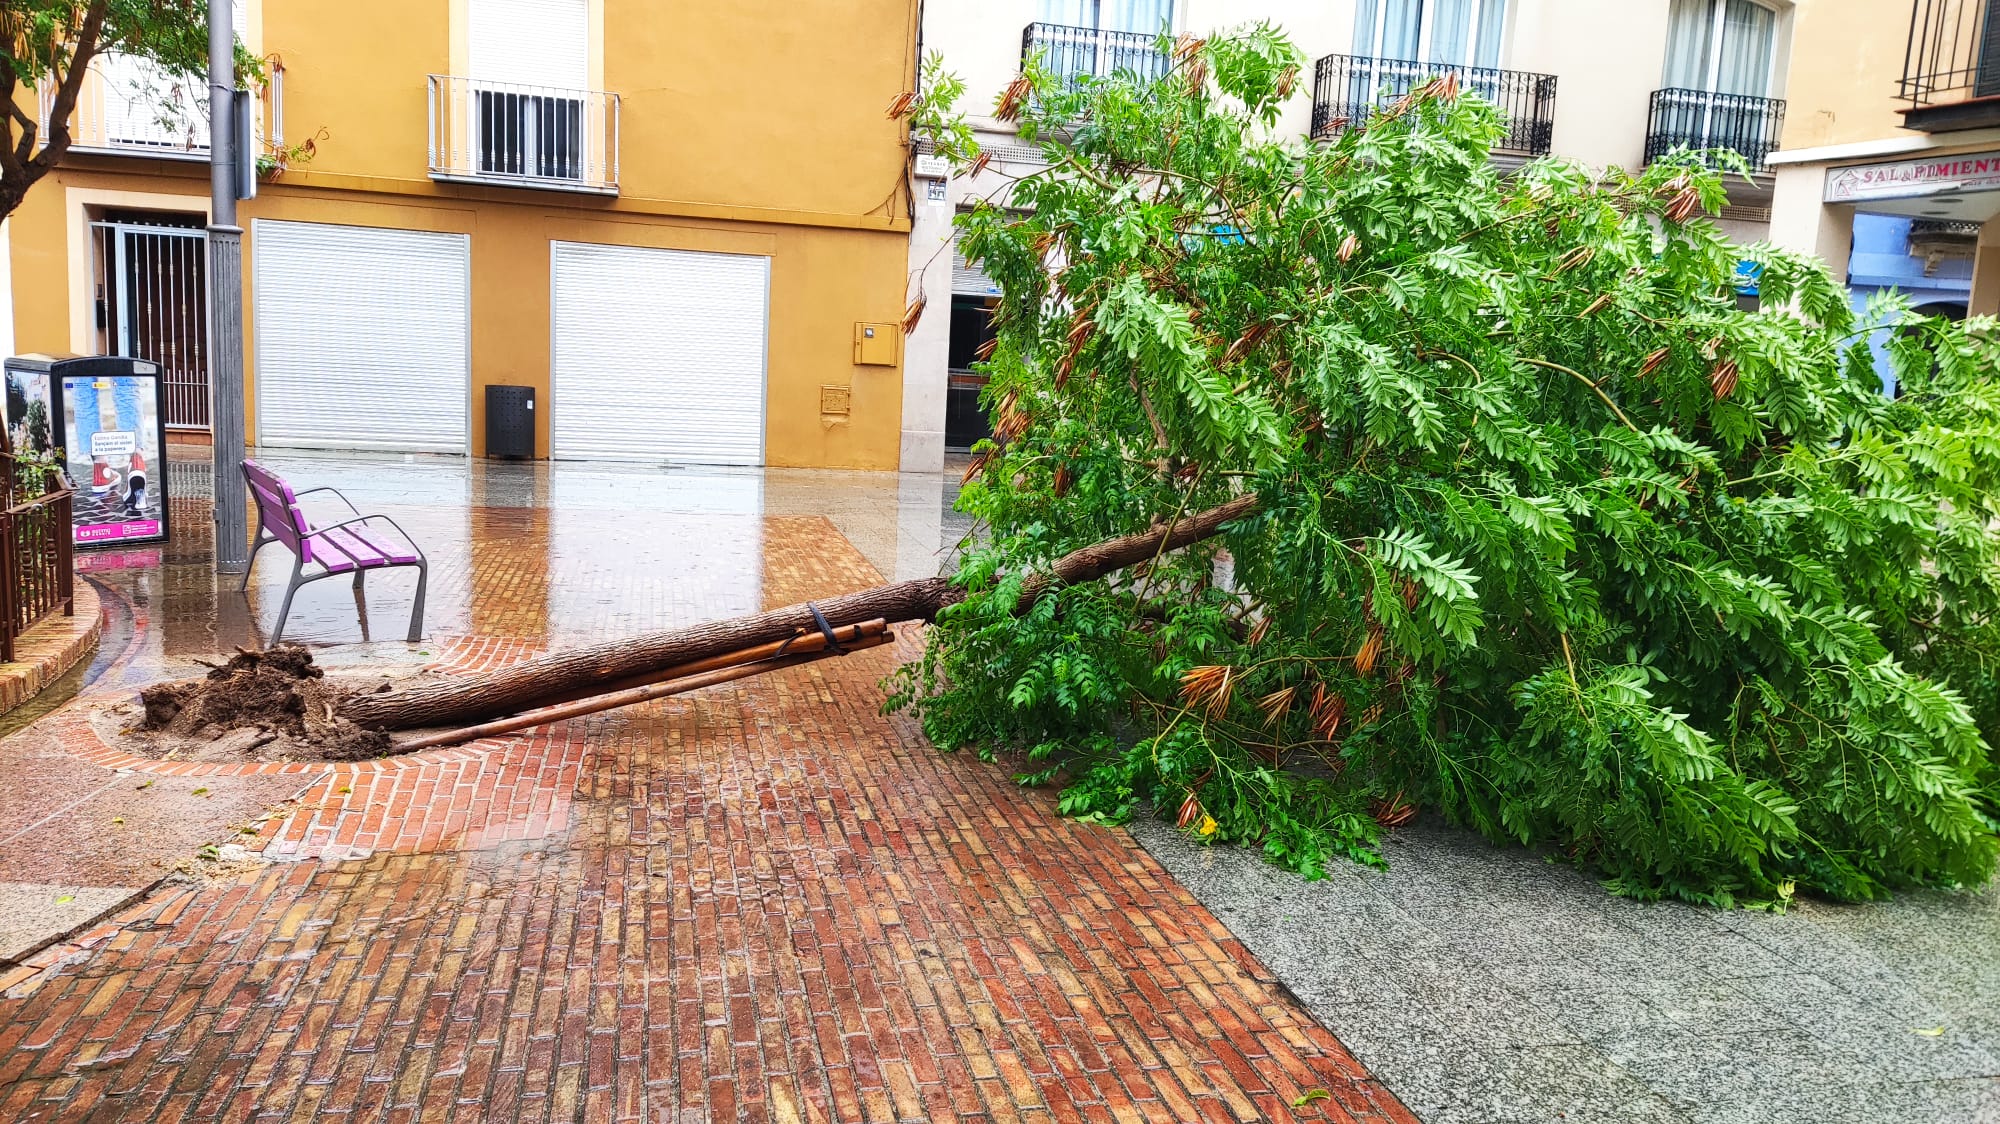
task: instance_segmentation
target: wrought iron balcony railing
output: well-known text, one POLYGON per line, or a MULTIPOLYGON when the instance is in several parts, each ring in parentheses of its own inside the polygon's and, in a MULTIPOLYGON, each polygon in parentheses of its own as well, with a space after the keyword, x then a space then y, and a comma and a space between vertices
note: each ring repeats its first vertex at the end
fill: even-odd
POLYGON ((620 99, 613 93, 559 89, 434 75, 429 77, 429 168, 432 179, 458 182, 507 184, 537 188, 609 194, 618 192, 620 99))
MULTIPOLYGON (((89 66, 70 119, 71 149, 88 153, 154 156, 167 159, 207 161, 209 147, 208 88, 202 79, 171 75, 142 58, 112 54, 97 56, 89 66)), ((282 68, 274 67, 261 99, 253 102, 252 124, 260 147, 267 139, 278 144, 282 118, 282 68)), ((38 126, 46 138, 55 92, 44 83, 39 99, 38 126)))
POLYGON ((1991 0, 1913 0, 1903 75, 1899 83, 1899 93, 1913 108, 2000 94, 2000 35, 1989 41, 1991 16, 1995 5, 1991 0))
POLYGON ((1022 57, 1024 62, 1038 51, 1042 54, 1044 65, 1056 74, 1073 83, 1083 78, 1106 77, 1125 71, 1143 81, 1156 79, 1166 74, 1170 67, 1169 58, 1157 49, 1157 38, 1152 35, 1033 22, 1024 29, 1022 57))
POLYGON ((1647 164, 1679 148, 1701 151, 1730 150, 1740 154, 1752 167, 1762 167, 1769 154, 1779 148, 1785 108, 1783 100, 1681 88, 1657 89, 1651 96, 1645 151, 1647 164))
POLYGON ((2000 125, 2000 0, 1912 0, 1903 74, 1899 82, 1899 94, 1906 103, 1905 123, 1908 127, 1936 132, 2000 125))
POLYGON ((1461 86, 1496 104, 1506 118, 1507 130, 1496 146, 1496 151, 1531 156, 1545 155, 1550 151, 1557 80, 1555 76, 1518 71, 1335 54, 1316 60, 1311 130, 1317 138, 1360 127, 1375 109, 1387 106, 1430 78, 1446 73, 1457 73, 1461 86))

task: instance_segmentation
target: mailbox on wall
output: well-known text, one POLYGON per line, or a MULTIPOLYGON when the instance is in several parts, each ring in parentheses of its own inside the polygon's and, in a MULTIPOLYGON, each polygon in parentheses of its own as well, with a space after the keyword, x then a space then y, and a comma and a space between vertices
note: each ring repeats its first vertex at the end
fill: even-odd
POLYGON ((900 337, 900 328, 897 324, 879 323, 856 323, 854 335, 854 363, 858 365, 894 366, 898 361, 900 337))

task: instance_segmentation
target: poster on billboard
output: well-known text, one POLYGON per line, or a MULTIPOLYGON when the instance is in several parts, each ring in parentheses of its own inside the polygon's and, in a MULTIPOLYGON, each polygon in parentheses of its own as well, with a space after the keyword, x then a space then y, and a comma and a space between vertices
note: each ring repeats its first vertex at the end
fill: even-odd
POLYGON ((163 483, 165 463, 160 380, 156 368, 154 373, 59 374, 64 437, 62 446, 75 493, 72 503, 75 542, 79 547, 120 545, 164 541, 169 531, 163 483))
POLYGON ((19 453, 45 455, 55 448, 58 435, 53 425, 54 417, 49 390, 49 379, 45 371, 20 368, 10 364, 5 371, 5 400, 9 447, 19 453))

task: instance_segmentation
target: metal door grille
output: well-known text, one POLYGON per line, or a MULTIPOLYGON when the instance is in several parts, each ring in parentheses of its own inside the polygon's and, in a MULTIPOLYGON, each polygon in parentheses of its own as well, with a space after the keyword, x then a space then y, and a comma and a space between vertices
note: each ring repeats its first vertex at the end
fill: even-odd
POLYGON ((206 346, 206 233, 203 229, 127 222, 92 223, 99 344, 104 353, 147 359, 159 364, 164 376, 166 423, 169 428, 207 430, 210 424, 210 395, 206 346))

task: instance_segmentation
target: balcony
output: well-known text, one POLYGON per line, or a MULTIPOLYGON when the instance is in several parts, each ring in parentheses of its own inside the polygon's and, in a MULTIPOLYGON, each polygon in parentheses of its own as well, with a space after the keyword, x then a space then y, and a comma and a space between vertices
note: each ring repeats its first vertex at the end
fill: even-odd
MULTIPOLYGON (((80 88, 70 123, 71 151, 85 154, 153 157, 163 159, 202 162, 209 160, 208 88, 202 79, 167 74, 145 59, 113 54, 94 58, 80 88)), ((282 117, 282 70, 275 67, 252 121, 259 143, 280 132, 282 117)), ((54 91, 45 84, 39 94, 38 126, 46 138, 54 91)))
POLYGON ((1455 72, 1463 88, 1495 104, 1504 116, 1506 131, 1494 147, 1498 153, 1530 157, 1546 155, 1550 151, 1557 80, 1556 76, 1517 71, 1335 54, 1322 57, 1315 64, 1311 135, 1321 139, 1364 125, 1372 111, 1390 105, 1433 76, 1455 72))
POLYGON ((1086 78, 1105 78, 1121 72, 1129 73, 1141 81, 1150 81, 1166 75, 1171 66, 1169 58, 1157 49, 1157 36, 1042 23, 1032 23, 1024 29, 1022 55, 1023 63, 1040 51, 1045 68, 1073 85, 1086 78))
POLYGON ((618 193, 620 100, 617 94, 540 87, 436 75, 429 76, 429 173, 433 180, 609 195, 618 193))
POLYGON ((1995 0, 1912 0, 1912 9, 1899 95, 1908 105, 1902 110, 1905 127, 1935 133, 2000 125, 2000 26, 1995 26, 1995 0))
POLYGON ((1680 147, 1701 152, 1729 150, 1739 153, 1752 168, 1762 168, 1769 154, 1779 148, 1785 108, 1783 100, 1681 88, 1656 89, 1651 98, 1644 158, 1648 164, 1680 147))

